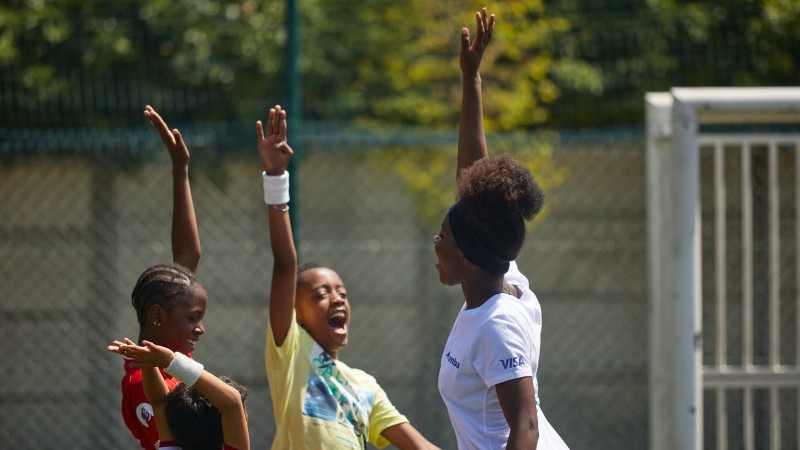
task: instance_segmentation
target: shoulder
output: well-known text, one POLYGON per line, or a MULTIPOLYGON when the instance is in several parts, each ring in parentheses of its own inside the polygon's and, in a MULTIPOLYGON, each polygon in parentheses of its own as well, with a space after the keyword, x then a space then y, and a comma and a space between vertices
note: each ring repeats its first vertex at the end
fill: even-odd
POLYGON ((275 341, 271 326, 268 321, 267 332, 267 337, 266 354, 268 361, 279 364, 283 361, 293 358, 306 347, 310 347, 313 340, 307 332, 297 324, 294 314, 283 343, 279 347, 275 341))
POLYGON ((541 313, 539 309, 538 302, 532 292, 525 288, 521 299, 507 294, 500 294, 495 298, 482 314, 482 319, 469 333, 481 337, 474 342, 480 347, 491 346, 490 342, 506 342, 513 336, 527 336, 535 331, 541 324, 541 313))
POLYGON ((138 384, 141 384, 142 378, 141 370, 137 367, 133 367, 132 363, 135 361, 124 356, 124 369, 125 373, 123 377, 122 382, 123 390, 126 386, 138 384))
POLYGON ((511 261, 510 264, 509 269, 504 276, 504 278, 507 283, 522 286, 529 289, 529 281, 525 275, 520 271, 516 261, 511 261))

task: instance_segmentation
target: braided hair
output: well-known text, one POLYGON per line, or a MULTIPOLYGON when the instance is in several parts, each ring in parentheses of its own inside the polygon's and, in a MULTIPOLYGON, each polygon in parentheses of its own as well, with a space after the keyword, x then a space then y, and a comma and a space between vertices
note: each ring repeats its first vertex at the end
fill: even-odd
POLYGON ((492 253, 510 261, 516 259, 526 238, 525 221, 530 220, 541 210, 545 199, 544 193, 531 172, 508 154, 482 158, 460 172, 457 182, 458 201, 461 214, 476 236, 492 253))
POLYGON ((157 264, 146 269, 138 279, 131 295, 132 305, 135 309, 140 327, 145 324, 147 311, 154 305, 159 305, 168 310, 179 300, 190 296, 197 287, 202 287, 201 283, 190 270, 176 263, 168 264, 157 264))

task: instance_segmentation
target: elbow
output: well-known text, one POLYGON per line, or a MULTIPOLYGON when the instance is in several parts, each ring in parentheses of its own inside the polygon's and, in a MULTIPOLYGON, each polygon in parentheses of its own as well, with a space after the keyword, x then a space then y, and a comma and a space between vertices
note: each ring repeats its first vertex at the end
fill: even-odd
POLYGON ((522 424, 517 428, 512 428, 507 445, 507 450, 518 449, 534 450, 537 448, 539 437, 538 423, 536 421, 532 421, 526 424, 522 424))
POLYGON ((174 253, 173 261, 188 269, 194 274, 196 274, 199 263, 201 253, 199 249, 196 251, 190 252, 174 253))
POLYGON ((528 441, 531 445, 529 448, 533 450, 537 449, 540 433, 539 435, 538 424, 536 423, 530 423, 528 430, 528 441))
POLYGON ((199 248, 197 251, 188 256, 187 255, 187 260, 193 266, 191 266, 193 273, 196 273, 199 263, 201 255, 201 252, 199 248))
POLYGON ((238 390, 232 386, 228 385, 228 389, 226 389, 220 405, 215 405, 222 413, 243 410, 244 407, 243 402, 242 393, 238 390))

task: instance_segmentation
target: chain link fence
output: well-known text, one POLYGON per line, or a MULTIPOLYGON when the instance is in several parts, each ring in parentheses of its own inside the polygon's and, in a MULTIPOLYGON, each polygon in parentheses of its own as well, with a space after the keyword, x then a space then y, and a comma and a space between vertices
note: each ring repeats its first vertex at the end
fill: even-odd
MULTIPOLYGON (((2 320, 3 387, 0 396, 0 440, 12 447, 136 448, 119 415, 121 360, 103 350, 110 339, 137 335, 137 322, 128 297, 139 273, 150 264, 170 260, 171 166, 156 134, 142 125, 147 134, 129 133, 127 152, 151 156, 133 164, 109 151, 105 136, 76 133, 47 154, 6 156, 0 169, 0 245, 2 320)), ((614 132, 560 138, 554 134, 489 136, 492 151, 508 150, 534 167, 548 194, 546 209, 532 224, 530 238, 519 260, 543 306, 545 322, 539 377, 543 410, 572 448, 645 448, 647 440, 647 412, 645 230, 642 139, 639 132, 614 132)), ((296 142, 293 212, 301 262, 313 260, 336 268, 348 285, 353 311, 350 345, 341 354, 342 359, 375 375, 396 405, 424 435, 443 448, 456 447, 447 415, 436 386, 441 349, 462 300, 459 289, 439 286, 431 239, 454 193, 455 134, 421 133, 410 143, 408 130, 342 134, 308 126, 296 142), (427 174, 439 177, 430 185, 414 176, 427 174)), ((248 408, 253 448, 268 448, 274 428, 263 358, 271 266, 266 216, 261 198, 260 166, 252 143, 231 140, 231 135, 247 136, 250 127, 183 129, 192 150, 191 179, 203 250, 198 274, 211 295, 204 334, 196 354, 211 372, 229 375, 249 386, 248 408), (228 157, 211 156, 210 146, 228 145, 228 157)), ((25 139, 6 133, 6 143, 57 142, 54 136, 25 139)))

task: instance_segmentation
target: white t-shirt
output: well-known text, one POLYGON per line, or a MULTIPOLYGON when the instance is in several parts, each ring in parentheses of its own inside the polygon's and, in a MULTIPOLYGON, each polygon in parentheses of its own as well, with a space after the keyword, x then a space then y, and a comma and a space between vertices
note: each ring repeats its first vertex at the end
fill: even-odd
POLYGON ((457 439, 458 449, 505 449, 510 430, 502 411, 495 389, 496 384, 523 377, 532 377, 535 389, 539 431, 538 450, 569 449, 546 419, 539 406, 539 391, 536 377, 541 341, 542 314, 540 305, 534 293, 530 290, 527 278, 518 271, 517 264, 513 261, 505 277, 507 283, 517 286, 522 294, 520 298, 505 294, 494 295, 478 308, 468 309, 463 306, 454 324, 443 352, 438 381, 439 391, 446 405, 457 439))

